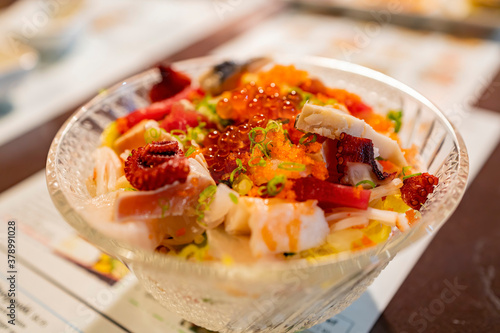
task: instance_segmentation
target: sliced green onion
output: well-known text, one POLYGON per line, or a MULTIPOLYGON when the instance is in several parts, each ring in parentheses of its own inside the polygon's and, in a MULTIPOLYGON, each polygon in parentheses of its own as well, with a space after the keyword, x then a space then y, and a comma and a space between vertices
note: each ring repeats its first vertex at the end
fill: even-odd
POLYGON ((215 185, 210 185, 201 192, 198 198, 198 203, 196 207, 196 209, 197 221, 200 222, 205 216, 205 211, 208 209, 214 198, 214 196, 217 190, 217 186, 215 185))
POLYGON ((138 191, 138 190, 132 187, 128 187, 123 189, 126 191, 138 191))
POLYGON ((165 212, 169 210, 170 208, 170 202, 164 199, 158 199, 158 205, 160 206, 161 210, 161 218, 164 218, 165 216, 165 212))
POLYGON ((338 104, 338 101, 335 99, 331 98, 329 99, 325 102, 322 104, 327 105, 333 105, 338 104))
POLYGON ((161 131, 158 131, 156 128, 152 127, 154 128, 149 128, 144 134, 144 138, 146 143, 150 143, 154 141, 158 141, 156 140, 159 139, 161 134, 161 131))
POLYGON ((255 144, 253 148, 252 146, 251 153, 252 156, 256 148, 260 150, 264 155, 264 156, 269 157, 267 150, 267 145, 271 142, 267 142, 269 143, 266 143, 266 148, 263 147, 261 143, 255 144))
POLYGON ((402 118, 403 114, 402 110, 398 110, 400 111, 392 111, 388 112, 387 117, 387 118, 395 123, 395 130, 394 128, 395 133, 398 133, 400 131, 402 124, 402 118))
POLYGON ((290 162, 283 162, 278 165, 278 168, 289 171, 292 171, 301 172, 306 170, 306 166, 305 164, 290 162))
POLYGON ((253 185, 253 183, 249 177, 243 174, 240 174, 235 180, 233 184, 233 189, 241 195, 245 195, 252 189, 253 185))
POLYGON ((409 178, 421 175, 423 173, 416 173, 414 174, 413 174, 406 176, 403 177, 403 180, 405 180, 409 178))
POLYGON ((261 196, 265 195, 267 192, 267 187, 263 185, 264 186, 260 186, 258 189, 258 195, 261 196))
POLYGON ((186 136, 186 132, 182 130, 178 129, 173 129, 175 130, 172 130, 171 129, 170 134, 175 135, 181 135, 186 136))
POLYGON ((284 189, 287 178, 285 175, 278 175, 273 178, 267 183, 267 194, 270 196, 275 196, 277 195, 284 189))
POLYGON ((305 144, 307 145, 313 143, 317 141, 317 135, 313 133, 307 133, 299 140, 299 144, 305 144), (310 136, 314 137, 309 142, 305 143, 305 142, 310 136))
POLYGON ((185 155, 185 157, 189 157, 191 155, 197 150, 194 146, 190 146, 186 152, 185 155))
POLYGON ((234 182, 234 178, 236 174, 236 173, 241 172, 246 172, 246 168, 244 167, 243 167, 241 159, 236 159, 237 167, 232 172, 230 176, 230 182, 232 183, 234 182))
POLYGON ((300 115, 300 114, 296 116, 294 122, 294 128, 297 129, 297 125, 298 119, 300 115))
POLYGON ((402 175, 405 176, 407 170, 411 168, 411 166, 406 166, 402 168, 402 175))
POLYGON ((376 186, 376 185, 373 181, 369 180, 363 180, 359 182, 354 186, 356 187, 360 185, 367 184, 371 186, 373 188, 377 187, 376 186))
POLYGON ((313 95, 310 93, 304 91, 298 87, 293 87, 291 91, 296 91, 302 98, 302 102, 301 100, 300 107, 302 108, 305 103, 310 100, 313 95))
POLYGON ((188 141, 187 137, 187 133, 185 131, 177 129, 173 129, 175 130, 170 131, 170 135, 171 135, 181 143, 184 145, 188 141))
POLYGON ((238 204, 238 197, 233 193, 229 193, 229 196, 231 200, 234 204, 238 204))
POLYGON ((249 166, 252 167, 258 166, 265 167, 267 164, 266 160, 264 158, 260 157, 260 160, 256 163, 251 162, 258 157, 253 157, 255 158, 251 158, 248 163, 249 166))
POLYGON ((270 150, 269 145, 271 145, 271 147, 275 147, 274 146, 272 141, 270 141, 266 143, 265 144, 264 148, 266 157, 270 157, 269 154, 270 150))
POLYGON ((196 128, 188 128, 187 131, 186 141, 190 141, 190 139, 197 141, 198 137, 198 132, 194 129, 196 128))
POLYGON ((280 131, 281 128, 281 124, 274 120, 270 120, 267 125, 265 131, 266 129, 266 133, 270 131, 276 131, 276 132, 280 131))
POLYGON ((261 127, 254 127, 249 133, 249 138, 252 144, 258 144, 264 142, 267 136, 267 130, 261 127), (258 134, 258 131, 261 131, 263 136, 262 140, 258 141, 255 140, 258 134))

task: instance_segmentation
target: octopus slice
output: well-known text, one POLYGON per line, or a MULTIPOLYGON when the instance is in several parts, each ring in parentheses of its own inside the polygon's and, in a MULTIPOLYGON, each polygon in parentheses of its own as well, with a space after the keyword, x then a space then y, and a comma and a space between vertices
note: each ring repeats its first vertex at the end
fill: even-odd
POLYGON ((346 184, 354 185, 359 181, 365 179, 374 179, 370 174, 370 170, 375 177, 377 183, 384 181, 395 176, 380 170, 379 166, 374 157, 374 148, 372 140, 365 138, 356 137, 342 132, 337 140, 327 139, 324 144, 324 150, 330 176, 330 181, 346 184))
POLYGON ((431 175, 427 173, 422 174, 418 175, 408 178, 403 181, 403 185, 400 190, 401 192, 401 197, 406 204, 412 208, 416 210, 420 210, 422 206, 427 200, 429 194, 433 193, 434 189, 438 184, 439 180, 436 176, 431 175))
POLYGON ((134 188, 147 191, 157 189, 165 185, 174 183, 176 181, 185 182, 189 173, 189 167, 187 159, 176 141, 162 141, 151 143, 132 151, 131 155, 127 159, 125 163, 125 174, 127 179, 134 188))

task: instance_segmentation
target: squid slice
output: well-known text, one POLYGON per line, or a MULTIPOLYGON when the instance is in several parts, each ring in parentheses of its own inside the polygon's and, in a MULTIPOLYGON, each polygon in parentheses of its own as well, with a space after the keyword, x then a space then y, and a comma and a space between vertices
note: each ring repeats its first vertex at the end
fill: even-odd
POLYGON ((400 193, 400 188, 402 187, 403 183, 400 178, 395 178, 390 182, 384 185, 379 186, 371 190, 370 198, 370 202, 382 198, 382 197, 400 193))
POLYGON ((302 131, 314 133, 333 139, 338 139, 343 132, 350 135, 362 138, 366 138, 372 140, 373 144, 378 150, 381 157, 390 161, 401 167, 407 165, 405 158, 397 142, 388 137, 377 132, 363 120, 357 118, 342 111, 329 106, 318 106, 310 103, 306 103, 303 108, 297 121, 296 127, 302 131))
POLYGON ((124 175, 122 163, 120 159, 114 151, 108 147, 104 146, 96 150, 93 155, 95 162, 93 178, 95 185, 95 194, 98 196, 114 190, 116 189, 117 181, 120 177, 124 175))

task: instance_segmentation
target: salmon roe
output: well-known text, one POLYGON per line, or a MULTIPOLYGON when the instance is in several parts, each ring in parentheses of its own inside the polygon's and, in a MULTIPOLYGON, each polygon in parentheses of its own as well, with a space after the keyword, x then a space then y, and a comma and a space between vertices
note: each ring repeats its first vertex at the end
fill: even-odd
POLYGON ((223 93, 221 98, 216 106, 216 112, 223 119, 230 119, 234 123, 221 130, 212 130, 206 137, 203 143, 204 147, 202 151, 207 162, 211 173, 215 180, 219 182, 228 180, 231 172, 237 167, 237 159, 248 161, 250 157, 250 142, 249 134, 252 129, 258 127, 265 128, 269 120, 279 120, 283 125, 283 129, 288 131, 293 142, 298 141, 303 134, 294 128, 295 119, 301 108, 302 98, 300 94, 293 90, 283 94, 281 88, 273 82, 263 86, 259 86, 252 81, 232 91, 223 93))

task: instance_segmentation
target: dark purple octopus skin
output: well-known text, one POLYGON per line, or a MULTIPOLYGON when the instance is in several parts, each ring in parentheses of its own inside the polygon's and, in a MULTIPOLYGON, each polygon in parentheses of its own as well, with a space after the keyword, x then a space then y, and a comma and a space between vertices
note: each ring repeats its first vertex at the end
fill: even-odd
POLYGON ((380 182, 391 176, 388 173, 380 171, 374 157, 374 148, 372 140, 364 138, 355 137, 343 132, 338 139, 333 141, 336 143, 336 149, 337 171, 339 175, 339 182, 343 178, 346 172, 347 164, 348 162, 355 163, 362 163, 370 165, 374 174, 380 182))
POLYGON ((188 161, 183 152, 176 141, 161 141, 149 143, 145 146, 134 149, 125 162, 125 175, 127 179, 133 187, 139 190, 154 190, 177 181, 184 183, 190 171, 188 161))

